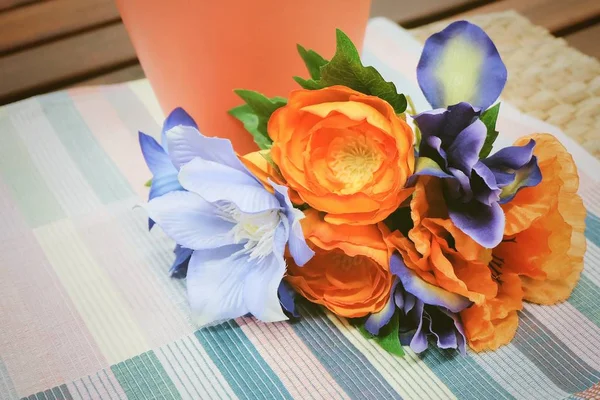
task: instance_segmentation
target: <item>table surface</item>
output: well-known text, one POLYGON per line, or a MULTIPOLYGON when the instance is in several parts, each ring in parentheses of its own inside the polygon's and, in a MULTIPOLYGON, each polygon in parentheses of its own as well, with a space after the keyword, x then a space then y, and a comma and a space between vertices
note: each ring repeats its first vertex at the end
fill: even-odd
MULTIPOLYGON (((133 48, 112 0, 0 0, 0 104, 6 104, 35 95, 73 86, 116 83, 144 77, 133 48)), ((554 34, 565 38, 570 45, 589 55, 600 58, 600 48, 597 44, 600 37, 600 1, 596 0, 421 0, 413 2, 403 2, 396 0, 373 0, 372 16, 384 16, 397 22, 405 28, 414 28, 449 17, 514 9, 536 24, 544 27, 554 34)))

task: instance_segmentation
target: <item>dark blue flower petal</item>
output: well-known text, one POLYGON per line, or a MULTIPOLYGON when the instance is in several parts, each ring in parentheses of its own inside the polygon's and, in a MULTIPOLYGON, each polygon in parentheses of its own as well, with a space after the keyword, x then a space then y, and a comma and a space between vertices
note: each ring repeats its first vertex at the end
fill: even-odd
POLYGON ((537 162, 537 158, 533 156, 530 162, 525 166, 516 171, 513 182, 503 187, 500 196, 500 204, 506 203, 513 199, 519 190, 528 187, 532 187, 538 185, 542 179, 542 174, 537 162))
POLYGON ((426 157, 419 157, 416 162, 415 171, 413 175, 420 176, 433 176, 441 178, 453 178, 453 176, 445 172, 435 161, 430 158, 426 157))
POLYGON ((495 153, 491 156, 482 161, 487 166, 492 169, 508 170, 509 169, 516 170, 524 166, 529 163, 533 155, 533 150, 535 146, 535 142, 532 138, 525 146, 510 146, 502 149, 495 153))
POLYGON ((442 31, 431 36, 426 41, 417 69, 417 78, 422 91, 433 108, 441 108, 461 102, 468 102, 482 109, 486 109, 494 103, 499 96, 507 80, 507 70, 494 44, 488 36, 481 28, 466 21, 459 21, 451 24, 442 31))
POLYGON ((455 312, 461 311, 470 305, 471 303, 467 298, 445 290, 429 283, 420 278, 415 272, 408 268, 398 253, 394 253, 390 259, 390 271, 399 278, 405 291, 413 295, 426 304, 437 306, 441 306, 450 309, 455 312))
POLYGON ((154 176, 163 176, 173 174, 177 174, 177 172, 166 152, 154 138, 139 131, 138 138, 142 154, 148 167, 154 176))
POLYGON ((199 129, 194 119, 182 108, 178 107, 173 110, 165 120, 163 126, 161 134, 161 144, 164 149, 167 150, 166 132, 172 128, 181 125, 186 126, 190 126, 199 129))
POLYGON ((476 200, 488 206, 498 201, 501 190, 497 185, 495 176, 491 170, 486 165, 479 161, 478 161, 473 168, 471 179, 471 186, 476 200))
POLYGON ((364 326, 369 333, 373 335, 378 335, 381 328, 388 324, 394 313, 396 309, 395 296, 396 287, 399 283, 398 279, 395 279, 392 286, 390 293, 390 297, 383 309, 378 312, 371 314, 366 320, 364 326))
POLYGON ((422 139, 426 142, 427 138, 431 136, 438 136, 443 142, 443 147, 449 146, 459 133, 473 123, 480 113, 481 110, 474 108, 470 103, 462 102, 451 106, 446 109, 439 109, 423 112, 413 117, 422 134, 422 139))
POLYGON ((175 259, 170 269, 170 273, 171 277, 178 278, 184 278, 187 273, 187 269, 193 250, 185 248, 179 245, 176 245, 174 251, 175 255, 175 259))
POLYGON ((479 155, 487 134, 487 129, 481 120, 477 119, 471 124, 459 133, 447 150, 448 163, 453 167, 458 169, 469 175, 472 168, 479 159, 479 155))
POLYGON ((477 201, 471 201, 470 203, 448 202, 448 209, 449 215, 453 223, 462 231, 471 237, 474 241, 487 248, 494 248, 502 241, 505 223, 505 219, 503 211, 498 203, 494 203, 488 206, 477 201))
POLYGON ((516 176, 517 175, 513 172, 507 172, 495 169, 491 170, 493 174, 498 187, 501 188, 508 185, 513 182, 516 176))
POLYGON ((288 313, 292 316, 298 318, 300 317, 300 315, 296 308, 295 300, 297 294, 291 286, 287 282, 282 280, 278 288, 278 296, 282 307, 284 311, 288 313))
POLYGON ((454 176, 455 180, 446 180, 447 192, 451 200, 455 200, 466 203, 471 201, 473 194, 471 187, 471 183, 469 177, 464 173, 460 170, 452 168, 448 168, 449 172, 454 176))
POLYGON ((421 132, 422 136, 422 141, 426 142, 427 138, 431 136, 436 136, 440 135, 443 131, 444 127, 446 123, 446 118, 447 110, 444 108, 438 108, 440 109, 429 110, 418 114, 413 116, 414 121, 418 126, 421 132))
POLYGON ((442 147, 442 142, 440 138, 436 136, 430 136, 423 140, 422 140, 419 153, 419 156, 429 158, 433 160, 443 169, 447 169, 448 165, 447 156, 445 151, 442 147))
POLYGON ((459 351, 462 355, 466 355, 466 338, 463 325, 459 315, 448 310, 443 308, 439 308, 439 311, 447 315, 453 321, 454 325, 454 331, 456 338, 457 347, 459 351))
POLYGON ((415 330, 414 334, 410 342, 410 348, 416 353, 420 353, 427 349, 428 345, 428 340, 427 336, 428 330, 427 322, 425 321, 426 317, 424 313, 424 303, 417 299, 414 309, 410 313, 414 315, 414 319, 419 320, 415 330))
POLYGON ((445 349, 454 348, 455 350, 458 346, 457 338, 455 333, 454 322, 441 312, 441 308, 437 307, 425 306, 425 311, 429 316, 429 330, 433 336, 435 336, 438 348, 445 349))

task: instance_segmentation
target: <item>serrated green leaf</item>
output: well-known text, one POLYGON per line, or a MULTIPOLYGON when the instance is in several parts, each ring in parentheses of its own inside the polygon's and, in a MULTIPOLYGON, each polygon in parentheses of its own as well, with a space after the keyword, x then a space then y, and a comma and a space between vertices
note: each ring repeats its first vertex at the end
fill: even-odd
POLYGON ((298 44, 297 49, 305 64, 310 75, 313 80, 318 80, 321 76, 320 72, 320 68, 328 63, 329 61, 325 59, 319 54, 312 50, 306 50, 305 48, 298 44))
POLYGON ((151 187, 152 183, 152 179, 149 179, 145 184, 144 186, 149 187, 151 187))
POLYGON ((246 130, 252 135, 255 142, 260 149, 266 149, 271 148, 272 142, 266 131, 266 127, 261 130, 261 126, 260 120, 256 113, 246 104, 245 105, 239 106, 229 110, 229 114, 233 116, 242 122, 246 130))
POLYGON ((487 129, 487 135, 482 148, 479 155, 480 159, 486 158, 490 153, 493 147, 493 145, 499 133, 499 132, 495 130, 500 107, 500 103, 497 104, 485 111, 481 114, 480 119, 483 122, 487 129))
POLYGON ((399 339, 399 314, 397 310, 390 320, 388 324, 384 326, 376 336, 370 334, 364 327, 364 325, 359 326, 359 331, 365 338, 373 340, 379 344, 383 349, 390 353, 401 357, 405 354, 399 339))
POLYGON ((279 97, 269 98, 258 92, 247 90, 237 90, 234 92, 247 103, 229 110, 229 114, 241 121, 244 125, 245 129, 252 135, 256 144, 262 149, 268 149, 272 146, 272 141, 269 136, 267 130, 267 125, 270 117, 273 112, 287 103, 286 99, 279 97))
POLYGON ((407 104, 405 96, 399 93, 393 83, 385 81, 379 72, 372 66, 365 67, 362 63, 357 49, 347 35, 338 29, 336 34, 337 42, 335 55, 330 62, 320 67, 320 79, 305 80, 301 78, 294 78, 300 85, 306 89, 314 90, 336 85, 343 85, 365 94, 379 97, 389 103, 398 114, 402 113, 406 110, 407 104))
POLYGON ((311 79, 307 80, 297 76, 292 77, 302 88, 310 90, 316 90, 321 89, 326 86, 323 86, 317 81, 311 79))

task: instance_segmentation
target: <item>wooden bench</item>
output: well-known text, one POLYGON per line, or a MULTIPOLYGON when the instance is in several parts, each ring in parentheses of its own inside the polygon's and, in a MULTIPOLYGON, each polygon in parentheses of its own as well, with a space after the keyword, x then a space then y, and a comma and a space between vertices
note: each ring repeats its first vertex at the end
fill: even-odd
MULTIPOLYGON (((140 78, 144 76, 117 10, 112 0, 0 0, 0 104, 5 104, 34 95, 75 85, 115 83, 140 78)), ((372 16, 384 16, 394 20, 404 27, 412 28, 449 17, 514 9, 538 25, 545 27, 555 35, 564 37, 571 45, 592 56, 600 57, 600 0, 507 0, 495 1, 473 0, 421 0, 413 2, 403 2, 399 0, 373 0, 372 16)))

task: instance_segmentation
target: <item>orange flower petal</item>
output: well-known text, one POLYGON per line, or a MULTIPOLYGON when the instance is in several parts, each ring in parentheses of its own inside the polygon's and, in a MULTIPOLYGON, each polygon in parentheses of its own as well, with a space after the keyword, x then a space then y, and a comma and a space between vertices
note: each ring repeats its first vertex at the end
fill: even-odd
POLYGON ((517 310, 522 309, 522 301, 523 293, 518 275, 514 274, 503 274, 500 278, 501 283, 496 297, 479 305, 474 305, 462 311, 460 315, 465 329, 465 333, 469 344, 475 351, 490 350, 495 350, 502 345, 509 343, 515 335, 518 324, 517 310))
POLYGON ((567 299, 578 281, 583 265, 583 256, 586 250, 585 229, 585 209, 582 201, 577 193, 579 182, 577 170, 572 157, 563 146, 554 136, 547 134, 537 134, 517 140, 516 144, 524 143, 533 138, 536 142, 534 152, 542 173, 542 181, 538 186, 521 190, 513 200, 505 206, 505 212, 511 235, 493 253, 501 258, 508 270, 521 274, 526 300, 542 304, 552 304, 567 299))

